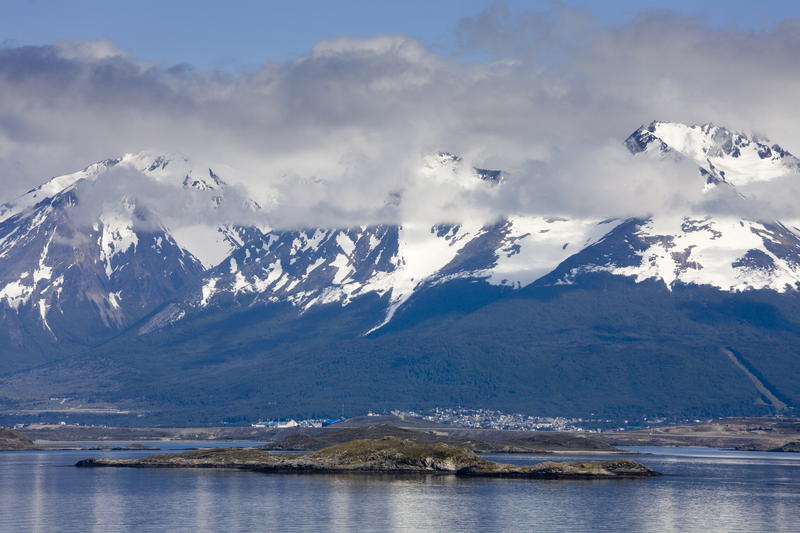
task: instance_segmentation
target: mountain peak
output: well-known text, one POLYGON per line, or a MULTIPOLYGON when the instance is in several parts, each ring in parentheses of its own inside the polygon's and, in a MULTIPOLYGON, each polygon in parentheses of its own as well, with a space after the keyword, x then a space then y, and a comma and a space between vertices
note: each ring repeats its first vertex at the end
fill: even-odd
POLYGON ((475 167, 469 167, 465 168, 463 160, 460 156, 447 152, 438 152, 438 154, 426 156, 423 161, 423 171, 440 179, 447 180, 464 172, 480 181, 465 180, 460 183, 470 189, 481 182, 491 185, 496 185, 503 182, 506 175, 504 171, 500 170, 475 167))
POLYGON ((735 131, 712 123, 697 125, 689 125, 675 122, 653 121, 647 126, 642 126, 628 137, 625 144, 634 154, 644 152, 676 153, 695 161, 701 169, 702 174, 710 176, 713 181, 726 182, 735 185, 746 185, 750 183, 775 179, 800 171, 800 161, 793 155, 776 144, 771 144, 765 139, 735 131))
POLYGON ((227 185, 209 165, 201 164, 180 153, 162 153, 151 151, 142 151, 134 153, 127 153, 115 158, 111 158, 96 162, 77 172, 54 177, 7 203, 0 205, 0 222, 29 209, 43 201, 73 189, 79 182, 96 181, 112 169, 127 170, 138 173, 160 183, 201 191, 216 192, 211 203, 218 206, 222 199, 219 195, 227 185))

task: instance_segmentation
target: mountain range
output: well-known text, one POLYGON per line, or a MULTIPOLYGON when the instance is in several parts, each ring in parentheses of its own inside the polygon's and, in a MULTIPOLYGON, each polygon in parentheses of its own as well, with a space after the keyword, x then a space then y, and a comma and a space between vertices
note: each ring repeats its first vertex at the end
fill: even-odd
MULTIPOLYGON (((628 218, 587 218, 523 214, 504 216, 490 223, 378 224, 344 228, 275 229, 255 223, 213 223, 221 209, 249 213, 254 221, 266 209, 227 184, 224 171, 179 155, 142 152, 94 163, 84 170, 55 178, 0 207, 0 407, 6 412, 55 412, 74 408, 131 413, 133 423, 241 421, 266 416, 310 416, 371 409, 449 407, 486 407, 531 414, 593 417, 741 415, 788 412, 800 399, 800 377, 795 369, 800 347, 800 230, 790 222, 761 218, 750 221, 733 214, 675 214, 628 218), (190 206, 198 215, 192 223, 175 223, 168 204, 190 206), (133 177, 166 203, 118 186, 133 177)), ((748 200, 741 187, 800 175, 800 160, 776 144, 717 126, 654 122, 637 130, 624 141, 633 158, 674 159, 691 162, 702 194, 748 200)), ((474 188, 504 188, 507 176, 503 171, 468 167, 460 157, 441 152, 424 159, 421 171, 433 180, 474 188)))

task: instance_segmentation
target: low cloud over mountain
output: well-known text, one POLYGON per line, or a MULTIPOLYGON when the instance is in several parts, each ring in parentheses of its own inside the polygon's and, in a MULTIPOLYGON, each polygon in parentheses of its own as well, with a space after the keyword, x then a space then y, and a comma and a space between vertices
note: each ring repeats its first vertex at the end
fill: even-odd
POLYGON ((415 219, 449 221, 491 218, 510 213, 559 213, 570 216, 627 216, 674 210, 771 212, 790 219, 796 216, 796 176, 738 187, 752 201, 743 206, 730 199, 711 199, 697 191, 682 163, 633 159, 619 143, 636 126, 658 118, 693 124, 712 122, 743 131, 770 135, 789 151, 800 153, 796 114, 786 106, 800 90, 798 21, 789 21, 759 32, 711 28, 698 19, 657 12, 620 25, 604 26, 582 12, 567 8, 513 18, 497 5, 477 17, 463 20, 458 29, 460 54, 443 56, 406 37, 341 38, 319 42, 303 57, 234 74, 196 70, 190 66, 146 63, 105 42, 64 42, 50 46, 7 47, 0 50, 0 169, 5 181, 3 200, 8 200, 49 176, 84 167, 87 163, 145 149, 184 153, 230 167, 224 179, 243 188, 263 206, 263 223, 283 227, 336 226, 415 219), (466 168, 504 169, 508 185, 502 189, 440 186, 419 173, 424 157, 441 152, 459 154, 466 168))

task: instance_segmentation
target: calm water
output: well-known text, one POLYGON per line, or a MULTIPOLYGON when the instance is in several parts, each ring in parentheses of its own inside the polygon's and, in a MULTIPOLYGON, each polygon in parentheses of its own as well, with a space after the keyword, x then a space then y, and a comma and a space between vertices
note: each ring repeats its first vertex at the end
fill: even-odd
MULTIPOLYGON (((41 532, 202 531, 490 531, 727 532, 800 532, 800 454, 750 453, 681 448, 636 448, 653 454, 636 458, 668 476, 642 480, 558 481, 463 479, 442 476, 278 475, 212 470, 80 469, 70 466, 80 459, 93 456, 134 457, 153 452, 95 452, 65 451, 0 453, 0 532, 41 532)), ((530 463, 553 458, 531 455, 490 457, 507 462, 530 463)), ((185 443, 164 446, 185 448, 185 443)))

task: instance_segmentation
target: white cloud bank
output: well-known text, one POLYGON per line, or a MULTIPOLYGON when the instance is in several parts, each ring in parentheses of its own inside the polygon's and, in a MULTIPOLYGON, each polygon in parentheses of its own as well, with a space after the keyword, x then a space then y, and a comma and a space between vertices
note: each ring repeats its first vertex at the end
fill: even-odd
MULTIPOLYGON (((636 128, 655 119, 696 123, 711 122, 768 137, 793 153, 800 153, 800 106, 800 21, 794 19, 760 32, 708 28, 701 20, 657 12, 619 26, 601 27, 585 13, 567 8, 511 18, 497 5, 476 18, 462 21, 457 32, 464 56, 442 57, 404 36, 320 41, 307 55, 291 62, 266 64, 256 71, 238 75, 198 71, 189 66, 166 66, 143 63, 105 42, 68 42, 51 46, 0 48, 0 198, 7 200, 52 175, 70 172, 97 160, 146 149, 195 155, 240 169, 234 176, 222 176, 244 187, 265 204, 268 224, 290 226, 366 223, 414 218, 453 220, 524 212, 609 216, 707 208, 708 198, 700 194, 702 182, 691 168, 630 158, 621 141, 636 128), (440 151, 462 155, 465 165, 505 169, 511 176, 504 187, 479 189, 432 182, 419 172, 422 156, 440 151)), ((798 216, 796 181, 758 185, 759 214, 773 209, 781 216, 798 216)))

